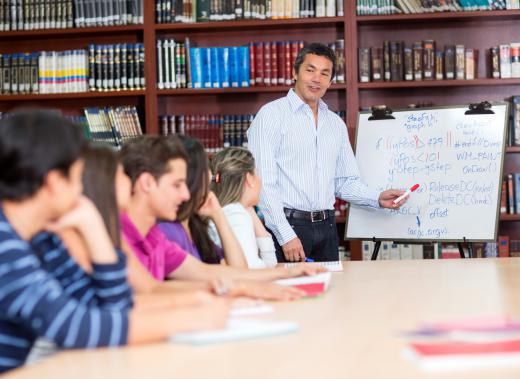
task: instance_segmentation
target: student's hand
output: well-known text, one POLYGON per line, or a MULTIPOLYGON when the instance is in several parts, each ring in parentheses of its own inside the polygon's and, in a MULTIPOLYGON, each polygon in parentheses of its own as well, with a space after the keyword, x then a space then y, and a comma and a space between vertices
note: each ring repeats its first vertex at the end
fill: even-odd
POLYGON ((298 237, 297 237, 292 240, 281 246, 286 259, 289 261, 294 262, 305 261, 305 254, 302 243, 298 237))
POLYGON ((379 200, 379 205, 383 208, 394 209, 398 209, 407 201, 408 197, 406 197, 398 203, 396 204, 395 205, 393 201, 406 192, 402 190, 389 189, 380 193, 379 200))
POLYGON ((96 207, 90 199, 83 195, 82 195, 74 208, 67 212, 58 219, 53 222, 46 225, 46 230, 53 233, 59 233, 59 232, 69 228, 74 228, 83 231, 88 228, 89 223, 94 222, 103 222, 100 214, 96 207))
POLYGON ((294 266, 287 269, 288 273, 288 277, 309 276, 315 275, 321 273, 329 271, 325 268, 321 266, 314 264, 307 264, 303 263, 294 266))
POLYGON ((305 296, 305 292, 297 288, 289 286, 282 286, 274 283, 258 282, 236 282, 231 292, 233 296, 244 296, 256 299, 279 301, 290 301, 297 300, 305 296))
POLYGON ((197 212, 199 215, 212 218, 212 219, 216 217, 221 211, 222 213, 222 208, 214 192, 210 191, 209 192, 207 198, 203 205, 201 206, 197 212))

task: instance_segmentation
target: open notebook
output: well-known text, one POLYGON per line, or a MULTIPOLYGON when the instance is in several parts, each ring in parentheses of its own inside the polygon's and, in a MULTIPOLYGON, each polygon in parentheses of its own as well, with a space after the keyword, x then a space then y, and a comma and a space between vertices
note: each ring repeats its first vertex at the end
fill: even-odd
POLYGON ((295 332, 299 329, 299 325, 293 322, 273 321, 263 320, 248 318, 229 318, 226 328, 220 330, 180 333, 170 337, 170 342, 195 345, 202 345, 233 341, 256 338, 273 336, 295 332))
POLYGON ((311 276, 304 276, 293 278, 284 279, 276 280, 275 283, 286 286, 291 286, 296 287, 306 292, 306 296, 317 296, 323 293, 327 290, 331 280, 331 274, 332 273, 328 272, 323 273, 311 276))
MULTIPOLYGON (((304 264, 317 265, 324 267, 329 271, 334 272, 339 272, 343 271, 343 268, 342 261, 329 261, 325 262, 318 262, 306 263, 304 264)), ((296 265, 301 264, 301 262, 295 262, 291 263, 285 263, 284 266, 286 268, 294 267, 296 265)))

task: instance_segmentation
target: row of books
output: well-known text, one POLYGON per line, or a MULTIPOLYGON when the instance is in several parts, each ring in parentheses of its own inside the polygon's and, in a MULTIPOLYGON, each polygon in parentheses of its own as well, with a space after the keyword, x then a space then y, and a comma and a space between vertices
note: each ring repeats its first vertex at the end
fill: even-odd
MULTIPOLYGON (((458 245, 447 243, 433 243, 417 244, 395 243, 391 241, 382 241, 377 259, 380 260, 399 260, 422 259, 461 259, 458 245)), ((472 258, 520 257, 520 240, 510 240, 509 236, 499 236, 497 242, 481 243, 472 243, 472 258)), ((372 254, 374 250, 375 242, 371 241, 362 241, 362 260, 371 260, 372 254)), ((469 254, 468 250, 464 249, 465 258, 469 258, 469 254)))
POLYGON ((128 89, 144 89, 144 48, 142 44, 120 44, 118 45, 90 45, 88 50, 44 51, 37 53, 0 54, 0 93, 5 95, 39 93, 67 93, 93 91, 114 91, 128 89))
POLYGON ((144 71, 145 59, 145 52, 143 43, 137 43, 133 44, 95 45, 89 45, 88 50, 88 67, 89 87, 90 91, 108 91, 131 90, 140 90, 145 88, 145 75, 144 71))
MULTIPOLYGON (((159 130, 162 135, 176 134, 187 135, 191 137, 199 139, 206 149, 208 153, 214 153, 219 151, 226 147, 237 146, 247 147, 247 131, 256 114, 235 114, 231 115, 213 114, 199 114, 197 115, 163 115, 159 117, 159 130)), ((346 111, 335 112, 345 121, 346 116, 346 111)), ((346 203, 343 202, 337 206, 341 206, 342 212, 346 210, 346 203)), ((342 214, 343 218, 346 215, 342 214)))
POLYGON ((503 44, 490 48, 491 66, 491 74, 493 78, 520 78, 520 43, 512 43, 508 44, 503 44))
POLYGON ((467 11, 514 10, 520 8, 520 4, 519 0, 357 0, 356 11, 358 15, 397 14, 402 13, 406 14, 419 13, 454 12, 467 11))
POLYGON ((118 107, 92 108, 84 109, 84 117, 77 117, 74 121, 83 127, 86 137, 94 142, 107 144, 119 148, 127 141, 142 135, 142 131, 138 114, 136 107, 132 106, 120 106, 118 107))
POLYGON ((520 173, 510 173, 505 176, 502 182, 501 192, 500 211, 503 214, 520 214, 520 173))
POLYGON ((212 0, 156 0, 156 23, 173 23, 177 22, 184 23, 249 19, 284 19, 318 17, 332 17, 344 15, 343 0, 212 0))
POLYGON ((238 146, 247 147, 247 131, 254 118, 254 114, 232 115, 167 115, 159 117, 160 131, 162 135, 175 134, 187 135, 200 140, 208 153, 215 153, 227 147, 238 146))
POLYGON ((358 52, 359 82, 382 81, 442 80, 446 79, 471 80, 477 78, 478 66, 478 50, 467 48, 463 45, 446 45, 443 50, 437 50, 435 40, 427 40, 414 43, 412 47, 407 47, 403 41, 384 41, 383 47, 359 48, 358 52))
POLYGON ((47 29, 59 29, 77 27, 86 27, 116 25, 137 24, 143 24, 143 0, 57 0, 53 1, 47 0, 0 0, 0 31, 32 30, 47 29))
MULTIPOLYGON (((158 89, 187 88, 219 88, 261 86, 292 85, 292 70, 298 53, 304 46, 304 41, 253 42, 246 46, 216 47, 191 47, 188 38, 184 42, 179 42, 172 39, 157 40, 157 67, 158 89)), ((344 40, 338 40, 328 45, 336 52, 336 74, 333 82, 340 83, 345 83, 345 69, 344 40)))

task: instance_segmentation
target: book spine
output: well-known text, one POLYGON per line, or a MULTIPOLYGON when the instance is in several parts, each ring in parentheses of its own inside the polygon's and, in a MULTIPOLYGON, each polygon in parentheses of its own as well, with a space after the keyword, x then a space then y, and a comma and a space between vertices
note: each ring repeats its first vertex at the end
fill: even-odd
POLYGON ((471 80, 475 79, 475 59, 474 50, 469 48, 465 50, 465 79, 467 80, 471 80))
POLYGON ((345 58, 344 39, 338 39, 335 43, 336 66, 335 78, 337 83, 345 83, 345 58))
POLYGON ((440 80, 444 79, 444 55, 443 51, 436 50, 435 55, 435 79, 440 80))
POLYGON ((455 79, 456 75, 456 50, 454 45, 447 45, 449 46, 445 46, 444 57, 444 64, 445 78, 449 80, 451 80, 455 79))
POLYGON ((358 51, 359 60, 358 64, 359 70, 359 81, 362 82, 370 82, 371 75, 370 68, 370 49, 368 48, 359 48, 358 51))
POLYGON ((455 63, 456 79, 461 80, 465 78, 465 49, 464 45, 456 45, 455 48, 455 63))
POLYGON ((490 50, 490 57, 491 63, 490 67, 491 69, 491 77, 494 78, 500 78, 500 54, 499 47, 492 47, 490 50))
POLYGON ((434 79, 435 71, 435 41, 431 40, 424 40, 423 43, 423 74, 425 80, 430 80, 434 79))
POLYGON ((413 52, 412 48, 406 47, 404 47, 404 79, 407 81, 412 81, 414 78, 414 73, 413 56, 413 52))
POLYGON ((391 79, 391 69, 390 48, 390 41, 384 41, 383 46, 383 58, 384 76, 384 80, 386 81, 390 81, 391 79))

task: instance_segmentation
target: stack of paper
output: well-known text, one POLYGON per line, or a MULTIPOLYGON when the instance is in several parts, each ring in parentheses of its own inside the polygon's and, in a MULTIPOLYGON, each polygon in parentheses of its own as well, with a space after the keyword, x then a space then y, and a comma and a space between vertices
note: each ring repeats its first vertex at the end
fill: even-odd
MULTIPOLYGON (((320 262, 304 263, 307 265, 317 265, 325 268, 329 271, 334 272, 342 272, 343 270, 343 265, 342 261, 328 261, 324 262, 320 262)), ((302 262, 295 262, 291 263, 285 263, 284 266, 286 268, 294 267, 296 265, 302 264, 302 262)))

